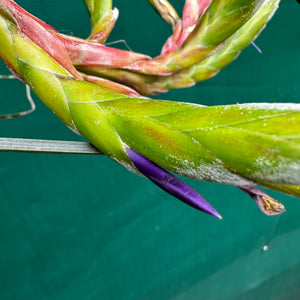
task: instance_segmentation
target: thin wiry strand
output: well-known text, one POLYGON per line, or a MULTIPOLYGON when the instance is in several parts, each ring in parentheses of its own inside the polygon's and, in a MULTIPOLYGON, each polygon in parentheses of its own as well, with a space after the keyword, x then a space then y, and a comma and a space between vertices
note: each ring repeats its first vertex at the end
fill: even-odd
POLYGON ((122 39, 114 41, 110 42, 104 44, 107 46, 108 46, 120 43, 124 44, 124 45, 127 49, 128 50, 131 52, 133 52, 132 48, 130 47, 125 39, 122 39))
MULTIPOLYGON (((31 94, 31 90, 29 86, 27 85, 25 86, 26 90, 26 97, 30 105, 30 109, 14 113, 7 114, 3 115, 0 115, 0 120, 4 120, 22 117, 31 113, 35 111, 36 107, 36 106, 33 99, 32 98, 31 94)), ((13 75, 0 75, 0 79, 18 79, 13 75)))

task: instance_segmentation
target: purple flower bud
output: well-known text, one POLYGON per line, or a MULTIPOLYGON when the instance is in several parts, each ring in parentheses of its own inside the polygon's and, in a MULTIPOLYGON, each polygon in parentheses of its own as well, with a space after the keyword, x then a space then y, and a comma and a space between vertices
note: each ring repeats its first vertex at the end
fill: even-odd
POLYGON ((159 187, 170 194, 174 196, 185 203, 193 207, 206 213, 214 216, 220 219, 223 219, 218 212, 197 192, 185 183, 173 175, 149 160, 134 150, 127 147, 126 151, 129 158, 137 169, 159 187))

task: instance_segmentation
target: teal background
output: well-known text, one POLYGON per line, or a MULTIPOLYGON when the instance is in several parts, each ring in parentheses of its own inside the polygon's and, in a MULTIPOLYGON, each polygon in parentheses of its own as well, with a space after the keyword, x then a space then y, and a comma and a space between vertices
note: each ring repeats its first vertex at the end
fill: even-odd
MULTIPOLYGON (((0 153, 0 300, 13 300, 119 299, 126 300, 144 299, 205 300, 220 299, 229 300, 270 299, 283 300, 300 299, 300 200, 274 192, 269 193, 286 204, 287 212, 280 216, 270 217, 264 216, 249 197, 234 187, 186 180, 207 198, 222 215, 224 219, 220 221, 194 210, 155 187, 152 183, 129 172, 103 156, 0 153)), ((245 49, 238 59, 214 78, 188 89, 174 90, 158 98, 192 102, 210 105, 250 102, 300 102, 300 30, 299 23, 300 5, 294 0, 286 0, 256 42, 264 53, 260 54, 251 46, 245 49)), ((109 41, 124 39, 133 50, 156 56, 165 39, 171 33, 169 28, 155 13, 145 0, 126 1, 114 1, 120 12, 120 17, 109 41)), ((19 119, 0 121, 0 135, 6 137, 82 140, 62 124, 40 101, 36 99, 37 108, 34 113, 19 119)), ((89 34, 89 20, 82 1, 35 1, 23 0, 18 3, 62 32, 84 37, 89 34)), ((24 85, 16 80, 0 80, 0 114, 14 112, 27 108, 24 85)), ((1 62, 0 74, 9 74, 1 62)), ((176 1, 178 9, 184 1, 176 1)), ((122 43, 114 46, 123 48, 122 43)))

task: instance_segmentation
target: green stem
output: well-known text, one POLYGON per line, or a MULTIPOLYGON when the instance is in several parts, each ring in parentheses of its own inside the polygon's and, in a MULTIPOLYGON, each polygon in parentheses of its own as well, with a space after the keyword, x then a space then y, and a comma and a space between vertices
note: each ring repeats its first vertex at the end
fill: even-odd
POLYGON ((112 9, 112 0, 84 0, 84 2, 87 8, 90 15, 91 22, 92 28, 96 25, 101 18, 107 11, 112 9))

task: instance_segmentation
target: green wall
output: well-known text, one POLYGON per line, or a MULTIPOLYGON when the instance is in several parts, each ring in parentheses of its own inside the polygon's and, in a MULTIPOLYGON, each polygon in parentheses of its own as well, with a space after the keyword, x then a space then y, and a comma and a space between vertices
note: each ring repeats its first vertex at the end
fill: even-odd
MULTIPOLYGON (((271 191, 271 195, 284 202, 288 212, 280 216, 268 217, 263 215, 248 196, 232 187, 186 180, 205 196, 223 216, 224 220, 219 221, 189 207, 155 187, 151 182, 132 174, 103 156, 0 153, 0 300, 56 300, 79 299, 83 300, 110 299, 132 300, 141 299, 162 300, 167 299, 186 300, 230 300, 268 299, 285 300, 300 299, 300 200, 271 191)), ((158 98, 192 102, 210 105, 250 102, 300 102, 300 30, 299 23, 300 5, 294 0, 285 0, 272 20, 256 42, 264 53, 260 54, 250 45, 237 60, 212 79, 201 83, 192 88, 172 91, 158 98)), ((120 12, 119 20, 109 41, 124 39, 132 49, 155 56, 171 31, 144 0, 114 1, 120 12)), ((0 121, 0 136, 13 137, 77 140, 82 140, 66 127, 36 98, 37 110, 32 114, 19 119, 0 121)), ((34 1, 24 0, 17 2, 61 31, 84 37, 89 34, 89 22, 82 1, 34 1)), ((0 80, 0 114, 18 111, 27 107, 23 84, 14 80, 0 80)), ((1 62, 0 74, 9 73, 1 62)))

